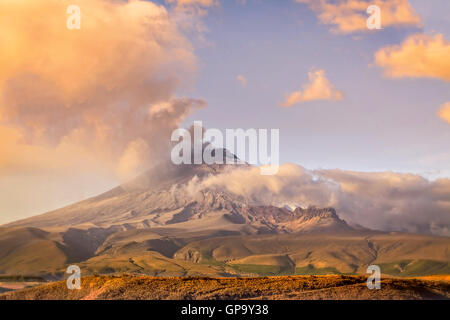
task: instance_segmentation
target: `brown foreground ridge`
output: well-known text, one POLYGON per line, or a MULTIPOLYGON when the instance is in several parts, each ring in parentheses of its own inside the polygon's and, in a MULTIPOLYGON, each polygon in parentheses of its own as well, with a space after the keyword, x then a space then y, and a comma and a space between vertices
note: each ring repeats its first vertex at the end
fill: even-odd
POLYGON ((430 279, 412 278, 405 279, 387 278, 382 280, 381 289, 369 290, 366 285, 366 278, 361 276, 334 275, 318 276, 287 276, 244 278, 173 277, 156 277, 123 275, 121 276, 92 276, 82 278, 81 289, 77 290, 68 290, 65 281, 55 282, 34 287, 5 293, 0 295, 0 299, 32 300, 45 300, 49 299, 64 300, 70 299, 93 300, 115 299, 162 300, 204 300, 217 299, 221 300, 262 299, 276 300, 281 299, 330 299, 335 300, 366 299, 450 299, 450 281, 444 277, 437 276, 430 279))

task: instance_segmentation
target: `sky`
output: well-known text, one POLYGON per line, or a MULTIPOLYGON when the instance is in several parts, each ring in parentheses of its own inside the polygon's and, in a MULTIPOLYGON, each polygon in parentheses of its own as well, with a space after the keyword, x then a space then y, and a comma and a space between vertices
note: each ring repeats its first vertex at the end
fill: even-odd
POLYGON ((424 27, 393 27, 371 32, 359 32, 348 34, 335 34, 329 32, 330 26, 319 23, 314 12, 305 5, 291 1, 249 1, 244 5, 229 0, 207 16, 205 23, 208 29, 206 36, 211 44, 198 49, 200 72, 194 93, 208 101, 209 107, 193 115, 187 120, 202 119, 206 127, 223 128, 280 128, 281 161, 300 163, 309 168, 337 168, 353 170, 413 172, 436 176, 450 176, 450 126, 436 115, 440 106, 450 100, 449 80, 437 78, 403 78, 393 79, 383 76, 383 70, 374 64, 374 53, 383 47, 400 44, 411 35, 418 33, 442 33, 446 39, 450 38, 449 2, 445 1, 411 1, 411 5, 421 17, 424 27), (285 109, 278 107, 285 94, 300 89, 301 85, 308 82, 308 72, 315 69, 325 71, 327 77, 345 96, 339 101, 321 100, 302 103, 285 109), (240 74, 248 80, 244 86, 235 78, 240 74))
POLYGON ((339 169, 352 171, 414 173, 432 180, 450 178, 450 2, 446 0, 338 0, 226 0, 169 0, 165 1, 85 0, 3 0, 0 4, 0 133, 0 223, 16 220, 63 206, 103 192, 129 179, 166 157, 169 132, 179 127, 188 127, 198 119, 207 128, 273 128, 280 129, 280 163, 295 163, 311 170, 339 169), (381 7, 381 30, 367 30, 365 7, 374 3, 381 7), (81 30, 68 30, 66 9, 73 3, 81 8, 81 30))

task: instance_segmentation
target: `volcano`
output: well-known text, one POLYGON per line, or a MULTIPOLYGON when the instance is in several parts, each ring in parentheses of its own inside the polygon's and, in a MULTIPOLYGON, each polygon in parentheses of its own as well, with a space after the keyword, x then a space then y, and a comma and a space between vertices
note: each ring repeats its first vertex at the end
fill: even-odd
MULTIPOLYGON (((134 179, 103 194, 48 213, 0 226, 0 275, 29 276, 52 278, 62 278, 68 265, 77 263, 86 274, 132 273, 162 276, 207 275, 211 276, 346 273, 363 273, 368 265, 376 263, 393 275, 449 273, 450 242, 448 237, 384 232, 352 227, 339 217, 335 209, 331 208, 277 206, 258 203, 243 196, 213 186, 197 189, 192 187, 210 177, 238 168, 251 167, 246 164, 223 164, 203 165, 165 165, 157 166, 134 179)), ((228 152, 224 152, 224 157, 236 157, 228 152)))

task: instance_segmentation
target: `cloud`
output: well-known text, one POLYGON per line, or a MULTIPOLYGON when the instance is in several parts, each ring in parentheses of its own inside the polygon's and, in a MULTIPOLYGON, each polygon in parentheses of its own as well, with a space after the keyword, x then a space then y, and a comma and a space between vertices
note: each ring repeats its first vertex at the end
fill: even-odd
POLYGON ((167 3, 175 6, 175 9, 179 11, 184 11, 188 12, 192 14, 196 14, 202 16, 207 14, 209 9, 213 7, 219 6, 219 1, 217 0, 166 0, 167 3))
MULTIPOLYGON (((203 100, 175 97, 178 89, 191 87, 197 68, 197 62, 192 45, 180 31, 179 26, 165 7, 146 1, 86 0, 75 1, 81 10, 81 30, 69 30, 66 26, 67 8, 74 1, 64 0, 35 0, 31 1, 1 0, 0 5, 0 125, 0 140, 2 144, 0 155, 0 181, 8 180, 18 196, 25 188, 45 189, 51 181, 67 194, 74 194, 72 182, 88 171, 92 177, 83 181, 85 185, 105 186, 101 181, 127 180, 146 168, 170 158, 170 133, 177 128, 191 112, 206 106, 203 100), (26 173, 29 177, 28 182, 22 178, 26 173)), ((9 204, 2 201, 0 212, 15 213, 9 204)), ((40 202, 51 202, 52 194, 48 193, 40 202)), ((75 201, 80 199, 64 197, 75 201)), ((36 202, 36 208, 43 207, 36 202)), ((2 184, 1 189, 9 188, 2 184)))
POLYGON ((185 186, 188 192, 195 192, 206 189, 212 189, 224 191, 238 196, 255 205, 269 205, 282 206, 286 205, 305 206, 334 207, 340 216, 349 222, 379 230, 429 233, 450 236, 450 179, 439 179, 435 181, 430 181, 418 175, 387 172, 368 173, 338 170, 319 170, 311 171, 294 164, 285 164, 279 167, 278 174, 271 176, 261 176, 258 167, 244 168, 233 168, 221 174, 209 177, 203 180, 195 179, 185 186))
POLYGON ((144 162, 157 161, 156 154, 166 146, 165 135, 170 142, 170 131, 181 123, 191 110, 205 106, 203 101, 185 99, 177 100, 172 97, 180 85, 188 85, 196 69, 196 59, 191 45, 180 33, 164 7, 145 1, 122 1, 80 0, 78 4, 82 12, 80 30, 67 30, 66 25, 66 9, 70 1, 52 0, 21 1, 5 0, 0 3, 0 31, 8 37, 0 36, 0 70, 0 115, 2 124, 18 129, 24 143, 35 145, 57 146, 62 143, 83 146, 114 161, 121 158, 135 141, 146 144, 147 154, 142 154, 144 162), (160 103, 170 104, 171 108, 155 114, 150 113, 151 108, 160 103))
POLYGON ((445 39, 442 34, 437 34, 433 36, 422 34, 414 34, 407 38, 402 44, 384 47, 375 53, 375 63, 384 69, 386 77, 399 78, 405 77, 418 78, 422 77, 442 79, 446 81, 450 81, 450 42, 445 39))
POLYGON ((438 116, 445 121, 450 124, 450 102, 446 102, 448 103, 443 104, 439 110, 438 112, 438 116))
POLYGON ((310 101, 319 100, 332 100, 336 101, 341 100, 343 96, 342 92, 336 89, 325 76, 325 70, 310 71, 308 75, 310 82, 303 86, 303 91, 296 91, 291 93, 287 95, 285 100, 280 106, 286 107, 290 107, 296 104, 310 101))
POLYGON ((382 28, 398 26, 417 27, 423 26, 420 18, 407 0, 339 0, 335 1, 325 0, 295 0, 295 2, 306 4, 315 12, 317 13, 319 21, 323 24, 333 25, 331 31, 336 33, 345 34, 364 31, 368 31, 366 24, 368 16, 366 12, 367 8, 371 5, 376 5, 380 7, 381 11, 381 18, 382 28))
POLYGON ((439 179, 433 182, 417 175, 388 172, 370 173, 363 173, 339 170, 324 170, 318 172, 322 177, 337 182, 340 190, 336 197, 338 199, 337 208, 346 215, 348 219, 358 221, 360 224, 383 230, 392 230, 431 233, 450 236, 450 179, 439 179))
POLYGON ((210 7, 218 5, 218 1, 216 0, 169 0, 166 2, 171 3, 176 3, 177 6, 193 6, 210 7))
POLYGON ((238 75, 236 78, 237 82, 238 80, 242 86, 246 86, 248 82, 248 80, 245 76, 241 75, 238 75))
POLYGON ((182 31, 197 43, 202 46, 212 46, 213 44, 206 39, 205 35, 209 30, 202 19, 214 8, 218 7, 221 3, 217 0, 166 0, 166 2, 169 6, 172 20, 182 31))

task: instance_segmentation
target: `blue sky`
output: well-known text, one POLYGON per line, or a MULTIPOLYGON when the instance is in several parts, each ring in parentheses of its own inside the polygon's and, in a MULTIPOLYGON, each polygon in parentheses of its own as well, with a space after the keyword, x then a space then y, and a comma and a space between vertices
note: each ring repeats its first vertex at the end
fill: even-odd
POLYGON ((209 103, 208 108, 196 113, 185 122, 187 126, 194 120, 202 120, 206 127, 223 128, 280 128, 281 162, 297 162, 309 168, 336 168, 366 171, 378 171, 387 170, 420 173, 431 177, 450 176, 450 126, 436 115, 439 106, 450 100, 450 84, 440 79, 420 78, 391 79, 383 76, 383 70, 373 64, 375 52, 385 46, 398 44, 414 33, 440 33, 450 39, 450 22, 448 18, 450 1, 409 1, 422 19, 424 27, 392 27, 368 33, 336 34, 329 31, 330 26, 318 22, 316 14, 305 5, 287 1, 249 1, 244 6, 232 1, 221 2, 221 6, 210 11, 203 21, 208 30, 205 34, 206 44, 194 39, 199 65, 199 71, 194 89, 183 90, 179 93, 203 98, 209 103), (285 109, 278 106, 287 93, 300 89, 302 84, 308 82, 308 70, 324 69, 327 77, 345 96, 341 101, 311 101, 285 109), (244 87, 235 79, 240 73, 248 79, 248 84, 244 87))

